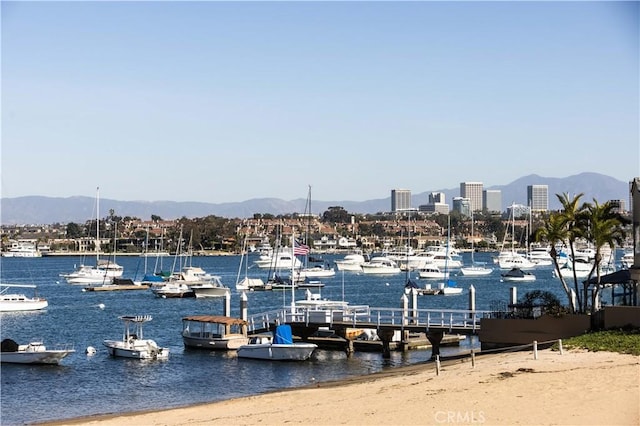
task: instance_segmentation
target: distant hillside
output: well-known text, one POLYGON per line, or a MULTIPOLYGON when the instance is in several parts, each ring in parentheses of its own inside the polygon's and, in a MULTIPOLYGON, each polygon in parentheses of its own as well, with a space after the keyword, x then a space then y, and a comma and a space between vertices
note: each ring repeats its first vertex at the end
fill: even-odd
MULTIPOLYGON (((296 212, 301 213, 305 211, 306 199, 299 199, 288 201, 273 198, 253 199, 242 202, 230 203, 217 203, 154 201, 120 201, 100 198, 101 217, 105 217, 112 208, 118 216, 130 216, 148 220, 153 214, 166 219, 204 217, 210 215, 233 218, 251 217, 255 213, 270 213, 276 215, 296 212)), ((623 182, 604 175, 593 173, 583 173, 578 175, 562 178, 549 178, 533 175, 523 177, 507 185, 487 187, 484 189, 494 189, 502 191, 503 210, 512 203, 527 205, 527 186, 534 184, 549 185, 549 207, 553 210, 561 208, 555 194, 567 193, 572 194, 584 193, 583 201, 591 201, 595 199, 601 202, 616 199, 624 199, 629 209, 629 189, 628 182, 623 182)), ((95 215, 95 200, 90 197, 75 196, 66 198, 57 198, 38 196, 28 196, 13 198, 1 198, 0 223, 4 225, 21 224, 45 224, 74 222, 83 223, 95 215)), ((390 210, 390 197, 359 202, 349 201, 313 201, 312 206, 313 213, 320 214, 332 206, 341 206, 351 213, 376 213, 390 210)), ((444 192, 449 206, 454 197, 459 196, 459 188, 452 189, 438 189, 412 195, 412 205, 416 207, 428 203, 428 195, 432 192, 444 192)))

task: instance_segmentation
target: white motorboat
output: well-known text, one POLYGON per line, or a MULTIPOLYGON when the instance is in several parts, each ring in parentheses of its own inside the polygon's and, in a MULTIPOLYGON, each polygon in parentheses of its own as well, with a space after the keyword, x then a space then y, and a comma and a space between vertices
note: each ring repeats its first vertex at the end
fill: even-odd
POLYGON ((514 251, 505 251, 499 253, 498 262, 500 269, 507 269, 518 268, 522 270, 528 270, 536 268, 536 263, 530 260, 524 255, 514 251))
POLYGON ((290 325, 278 325, 273 335, 269 334, 263 334, 251 336, 248 344, 242 345, 237 349, 237 356, 240 358, 247 358, 280 361, 303 361, 309 359, 317 347, 315 343, 294 343, 290 325))
POLYGON ((621 258, 621 266, 626 269, 628 269, 632 267, 634 263, 635 259, 635 255, 633 250, 625 250, 622 257, 621 258))
POLYGON ((314 265, 296 271, 295 276, 297 281, 303 281, 307 279, 322 278, 330 278, 335 276, 335 271, 332 267, 328 267, 323 265, 314 265))
POLYGON ((278 248, 270 255, 260 255, 258 260, 253 261, 255 265, 262 269, 283 270, 300 269, 302 266, 302 262, 296 257, 292 253, 291 249, 287 248, 278 248))
POLYGON ((166 281, 168 282, 157 283, 153 284, 150 289, 157 297, 164 298, 180 298, 195 297, 195 292, 191 288, 191 287, 183 282, 175 281, 166 281))
POLYGON ((41 257, 42 255, 38 249, 35 243, 31 242, 18 241, 11 244, 11 245, 7 251, 0 253, 4 257, 29 257, 27 258, 41 257))
POLYGON ((139 359, 167 359, 169 355, 169 348, 159 347, 154 340, 143 338, 143 334, 142 325, 146 322, 152 321, 152 317, 148 315, 142 316, 122 316, 118 317, 124 322, 124 330, 122 340, 104 340, 103 344, 107 347, 109 354, 115 357, 121 357, 139 359), (130 331, 133 326, 135 331, 130 331))
POLYGON ((367 261, 361 251, 347 254, 341 259, 335 260, 334 262, 338 271, 351 271, 362 272, 362 265, 367 261))
POLYGON ((65 279, 67 283, 76 285, 99 284, 109 283, 113 278, 120 278, 123 274, 123 268, 121 265, 105 260, 98 260, 97 266, 81 264, 72 272, 68 274, 61 274, 60 276, 65 279))
POLYGON ((460 287, 456 287, 454 282, 447 280, 447 282, 439 283, 435 288, 431 284, 427 284, 423 287, 419 287, 412 282, 411 281, 405 285, 405 289, 408 291, 413 288, 417 291, 418 295, 442 295, 446 296, 462 294, 464 288, 460 287))
POLYGON ((185 347, 198 348, 214 350, 235 350, 240 346, 248 343, 247 330, 247 322, 241 319, 223 316, 203 315, 195 315, 182 318, 183 327, 182 336, 185 347))
POLYGON ((34 364, 59 364, 62 359, 76 351, 68 345, 51 349, 46 347, 41 341, 35 341, 25 345, 20 345, 11 339, 4 339, 1 343, 0 362, 5 363, 34 364))
POLYGON ((553 260, 550 254, 550 248, 548 247, 536 245, 532 245, 526 257, 531 261, 538 267, 549 266, 553 265, 553 260))
POLYGON ((439 267, 434 264, 428 264, 418 270, 419 278, 424 279, 448 279, 449 275, 449 272, 441 270, 439 267))
POLYGON ((9 312, 30 311, 41 310, 47 307, 48 303, 46 299, 37 296, 29 297, 22 293, 10 290, 14 288, 30 288, 34 289, 38 286, 29 284, 0 284, 0 312, 9 312))
POLYGON ((401 272, 401 270, 397 263, 392 260, 382 256, 378 256, 371 258, 370 262, 365 262, 362 266, 362 270, 364 274, 397 274, 401 272))
POLYGON ((536 276, 532 273, 528 271, 524 271, 516 267, 514 267, 507 272, 501 275, 502 281, 507 282, 532 282, 536 280, 536 276))
POLYGON ((196 298, 223 297, 230 293, 230 289, 221 282, 221 278, 218 276, 213 276, 207 281, 189 285, 190 289, 194 292, 196 298))

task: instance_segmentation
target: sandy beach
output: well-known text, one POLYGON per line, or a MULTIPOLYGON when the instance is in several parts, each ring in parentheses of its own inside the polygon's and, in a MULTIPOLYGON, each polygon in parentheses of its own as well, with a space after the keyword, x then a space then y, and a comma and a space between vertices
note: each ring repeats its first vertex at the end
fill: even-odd
POLYGON ((308 387, 213 403, 159 411, 90 417, 53 423, 59 425, 263 425, 298 424, 329 425, 345 424, 350 425, 370 424, 390 425, 429 424, 547 425, 640 425, 640 357, 606 352, 566 351, 562 353, 546 349, 538 351, 538 359, 534 359, 532 351, 515 352, 478 356, 473 367, 470 359, 443 362, 438 376, 433 362, 336 382, 312 384, 308 387))

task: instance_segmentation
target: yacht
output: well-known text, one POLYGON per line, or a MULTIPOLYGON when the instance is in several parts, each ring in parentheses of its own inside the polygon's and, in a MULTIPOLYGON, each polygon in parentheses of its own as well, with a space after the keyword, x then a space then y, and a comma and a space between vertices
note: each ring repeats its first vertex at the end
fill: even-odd
POLYGON ((365 257, 360 250, 352 253, 347 254, 341 259, 335 260, 334 262, 338 271, 351 271, 362 272, 362 266, 366 261, 365 257))
POLYGON ((41 257, 42 255, 34 243, 30 242, 14 242, 8 250, 9 251, 2 252, 2 257, 26 257, 30 258, 37 257, 41 257))
POLYGON ((0 312, 7 312, 30 311, 41 310, 47 307, 48 303, 46 299, 35 296, 29 297, 22 292, 11 290, 15 288, 30 288, 34 289, 38 286, 29 284, 0 284, 0 312))
POLYGON ((123 274, 124 268, 117 263, 99 259, 96 266, 80 264, 75 271, 67 274, 61 274, 60 276, 65 279, 67 283, 75 285, 96 284, 102 284, 110 282, 114 278, 120 278, 123 274))
POLYGON ((262 269, 285 270, 299 269, 302 268, 302 262, 297 257, 293 255, 291 250, 287 248, 281 249, 275 251, 270 255, 260 255, 258 259, 254 261, 255 265, 262 269))
POLYGON ((365 262, 362 266, 363 274, 396 274, 401 272, 400 268, 396 262, 386 257, 381 256, 377 256, 372 258, 369 262, 365 262))

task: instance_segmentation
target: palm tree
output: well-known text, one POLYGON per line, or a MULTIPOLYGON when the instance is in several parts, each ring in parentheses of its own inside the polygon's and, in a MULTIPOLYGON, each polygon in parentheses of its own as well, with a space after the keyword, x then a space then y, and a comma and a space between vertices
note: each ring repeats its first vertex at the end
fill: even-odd
POLYGON ((571 291, 566 282, 560 270, 560 266, 558 262, 558 253, 555 246, 568 240, 569 234, 567 227, 565 225, 565 217, 560 213, 552 213, 542 227, 537 228, 533 236, 534 241, 539 242, 544 241, 550 244, 551 247, 550 252, 556 273, 560 280, 569 301, 571 313, 576 313, 576 300, 572 296, 571 291))
MULTIPOLYGON (((568 244, 570 251, 570 261, 575 260, 575 242, 578 238, 582 237, 584 233, 583 229, 579 226, 578 217, 581 208, 578 207, 580 198, 585 194, 581 193, 572 198, 566 193, 561 194, 563 195, 556 194, 556 195, 562 206, 562 212, 560 213, 561 221, 566 229, 566 241, 568 244)), ((574 287, 577 300, 577 305, 580 309, 582 306, 581 293, 579 289, 578 280, 575 268, 573 268, 574 287)))
MULTIPOLYGON (((595 261, 589 277, 591 277, 595 271, 597 279, 591 295, 591 312, 595 312, 597 296, 601 286, 601 270, 600 266, 602 262, 602 248, 607 244, 613 251, 618 246, 622 245, 626 237, 626 232, 624 227, 628 220, 623 218, 615 211, 615 207, 608 201, 601 205, 594 199, 592 204, 586 203, 583 210, 579 215, 579 220, 581 227, 585 232, 586 239, 594 245, 595 251, 595 261)), ((589 280, 584 282, 584 312, 587 308, 588 286, 589 280)))

